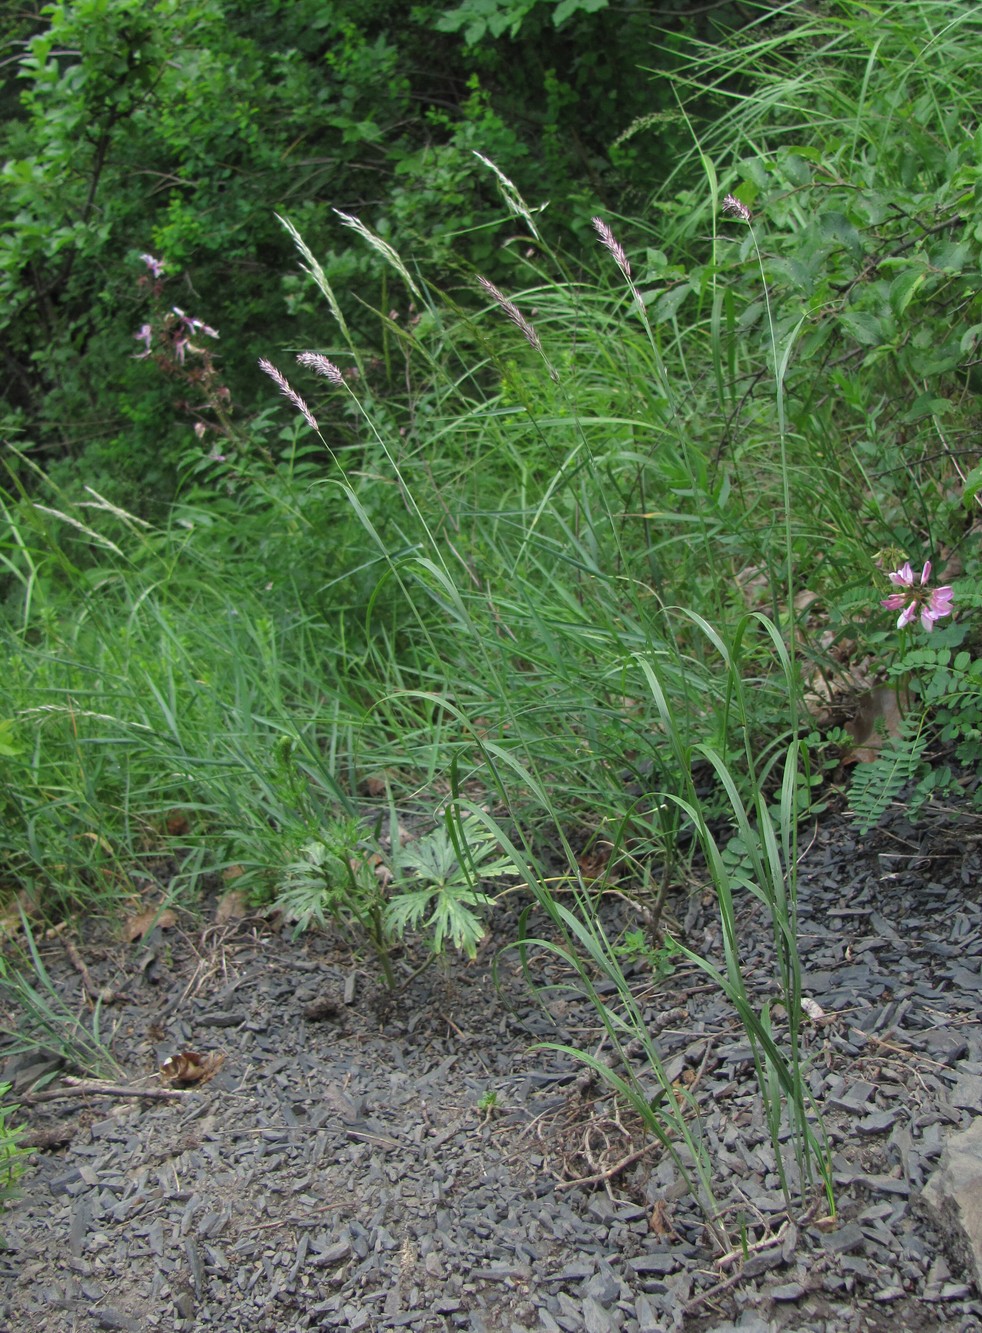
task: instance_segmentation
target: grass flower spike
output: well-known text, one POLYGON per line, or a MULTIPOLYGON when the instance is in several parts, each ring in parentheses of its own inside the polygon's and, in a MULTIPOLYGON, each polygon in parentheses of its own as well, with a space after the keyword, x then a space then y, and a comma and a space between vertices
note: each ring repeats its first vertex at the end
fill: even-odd
POLYGON ((492 283, 482 276, 478 276, 478 281, 482 288, 498 305, 506 316, 521 332, 533 350, 542 353, 542 348, 538 333, 521 313, 515 304, 507 299, 492 283))
POLYGON ((952 614, 953 600, 953 590, 949 585, 928 590, 926 586, 931 574, 931 561, 924 564, 915 590, 915 576, 909 561, 888 576, 893 585, 908 591, 899 591, 882 600, 882 605, 889 610, 902 610, 897 622, 897 628, 902 629, 911 624, 919 615, 922 627, 926 631, 931 632, 937 620, 952 614))
POLYGON ((592 222, 601 242, 609 251, 626 279, 631 282, 631 268, 625 252, 617 240, 608 224, 598 217, 593 217, 592 222))
POLYGON ((733 194, 728 194, 723 198, 722 209, 723 215, 736 217, 749 224, 752 216, 749 208, 739 200, 733 194))
POLYGON ((318 432, 317 422, 306 403, 293 389, 282 373, 265 358, 260 358, 258 363, 260 367, 273 381, 279 388, 282 393, 304 417, 307 423, 313 431, 318 432))
POLYGON ((316 373, 326 378, 336 387, 343 387, 344 379, 341 370, 323 354, 310 352, 304 352, 297 355, 298 363, 312 370, 316 373))

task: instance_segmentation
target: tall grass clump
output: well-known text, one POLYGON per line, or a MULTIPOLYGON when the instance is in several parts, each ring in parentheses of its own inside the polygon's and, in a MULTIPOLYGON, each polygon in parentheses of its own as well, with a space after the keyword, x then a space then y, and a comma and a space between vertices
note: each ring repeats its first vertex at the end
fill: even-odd
MULTIPOLYGON (((729 51, 692 60, 692 85, 743 88, 720 133, 744 155, 736 157, 694 126, 699 149, 681 191, 655 201, 676 248, 633 257, 606 220, 596 226, 616 283, 571 281, 538 232, 532 266, 508 293, 484 283, 481 318, 460 317, 450 340, 460 358, 453 373, 435 380, 407 446, 365 423, 411 515, 417 548, 389 566, 412 605, 438 609, 454 629, 451 652, 437 668, 430 643, 412 635, 431 680, 403 678, 409 698, 433 698, 433 673, 452 717, 474 732, 451 741, 454 762, 473 777, 492 769, 537 884, 575 884, 577 910, 548 911, 567 955, 616 978, 616 961, 591 908, 604 885, 587 887, 578 869, 577 844, 603 841, 610 854, 606 882, 659 865, 681 834, 701 850, 720 905, 724 957, 700 961, 731 1000, 749 1036, 776 1156, 787 1132, 793 1150, 783 1180, 790 1195, 829 1170, 802 1063, 800 978, 795 931, 796 827, 815 779, 808 762, 805 687, 830 678, 851 655, 889 642, 875 623, 879 587, 895 556, 959 548, 966 563, 977 559, 963 517, 976 459, 951 443, 953 424, 965 440, 974 414, 958 383, 970 373, 977 243, 965 230, 975 126, 926 115, 941 110, 937 78, 977 24, 964 6, 942 23, 940 6, 893 7, 881 41, 860 8, 846 5, 781 28, 762 19, 760 97, 747 84, 750 60, 726 83, 729 51), (752 997, 740 962, 739 925, 747 893, 763 900, 773 925, 773 994, 752 997), (903 141, 914 121, 936 146, 918 170, 903 141), (547 875, 540 848, 551 837, 562 873, 547 875), (830 66, 816 84, 799 73, 809 61, 830 66), (866 49, 862 81, 856 82, 853 54, 866 49), (908 323, 915 311, 945 338, 908 323), (776 1040, 775 1002, 787 1026, 776 1040)), ((322 366, 333 392, 358 399, 358 386, 322 366)), ((409 365, 418 353, 416 336, 392 329, 409 365)), ((962 642, 967 625, 936 629, 938 644, 962 642)), ((424 321, 447 329, 431 292, 424 321)), ((693 1144, 686 1147, 702 1189, 708 1181, 693 1144)))
POLYGON ((766 368, 781 368, 796 522, 812 553, 800 565, 800 587, 821 576, 835 588, 842 627, 866 599, 875 553, 882 548, 925 556, 965 545, 965 498, 974 503, 977 356, 980 299, 974 277, 980 253, 972 215, 978 184, 978 89, 982 17, 976 5, 938 0, 891 3, 875 11, 844 0, 810 11, 793 3, 767 13, 723 48, 690 44, 677 74, 683 109, 711 92, 719 117, 693 124, 697 148, 656 202, 658 244, 672 246, 684 313, 707 280, 705 232, 710 225, 711 194, 698 181, 700 163, 712 162, 720 180, 755 216, 755 231, 713 241, 712 263, 722 246, 732 280, 717 290, 705 325, 686 324, 686 338, 705 374, 699 384, 711 407, 692 416, 721 468, 745 479, 768 467, 773 426, 761 380, 766 368), (761 257, 765 289, 757 279, 761 257))
MULTIPOLYGON (((630 876, 637 895, 675 855, 683 828, 705 857, 720 900, 724 957, 698 961, 732 1001, 750 1037, 779 1171, 790 1201, 828 1173, 827 1160, 802 1071, 799 1045, 801 992, 795 931, 796 831, 807 767, 800 748, 792 602, 793 541, 788 485, 778 485, 780 522, 772 534, 766 604, 785 620, 783 631, 762 614, 748 615, 735 573, 747 556, 738 544, 741 526, 714 494, 706 458, 694 447, 658 329, 612 229, 599 218, 596 232, 627 285, 627 301, 578 284, 542 280, 514 297, 480 283, 488 302, 478 323, 466 316, 454 346, 488 347, 487 360, 441 385, 428 421, 441 448, 411 447, 383 435, 337 363, 324 352, 301 353, 296 376, 312 370, 341 399, 352 399, 403 498, 410 530, 389 570, 418 620, 417 653, 430 678, 411 683, 404 669, 397 697, 432 700, 434 675, 446 710, 464 731, 444 748, 463 790, 478 782, 497 794, 511 832, 471 801, 467 813, 495 828, 517 872, 527 877, 554 937, 538 939, 526 914, 521 948, 545 947, 565 960, 596 1005, 618 1053, 628 1039, 640 1039, 672 1109, 651 1110, 651 1095, 621 1069, 610 1076, 696 1184, 709 1216, 716 1217, 706 1150, 688 1124, 694 1108, 677 1102, 597 911, 605 887, 630 876), (774 997, 751 996, 740 961, 739 900, 749 892, 763 901, 774 925, 774 997), (608 859, 600 884, 584 883, 577 851, 601 842, 608 859), (770 1015, 775 999, 791 1017, 779 1041, 770 1015), (479 479, 473 502, 459 475, 462 458, 479 479), (599 998, 596 971, 615 986, 616 1005, 599 998), (730 864, 725 862, 710 823, 726 828, 730 864), (785 1172, 783 1139, 789 1123, 794 1169, 785 1172), (465 439, 477 426, 481 468, 465 439), (712 780, 708 794, 692 776, 699 765, 712 780), (510 328, 514 344, 502 350, 497 338, 510 328), (707 606, 718 626, 686 606, 707 606), (443 631, 433 629, 433 606, 443 615, 443 631), (725 555, 740 560, 727 577, 725 555)), ((310 408, 311 388, 267 361, 262 368, 320 437, 328 407, 310 408)), ((363 508, 358 483, 342 470, 341 485, 359 516, 363 508)), ((366 521, 366 532, 384 555, 384 538, 366 521)))

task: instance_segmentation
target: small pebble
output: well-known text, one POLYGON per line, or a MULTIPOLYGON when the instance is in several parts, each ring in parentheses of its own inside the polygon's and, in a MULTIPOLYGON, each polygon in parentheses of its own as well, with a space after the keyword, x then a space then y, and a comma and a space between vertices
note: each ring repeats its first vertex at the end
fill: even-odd
POLYGON ((772 1288, 768 1293, 773 1300, 780 1302, 791 1302, 799 1300, 805 1293, 806 1289, 801 1283, 791 1282, 772 1288))
POLYGON ((889 1303, 904 1298, 906 1294, 902 1287, 894 1285, 882 1288, 873 1293, 873 1299, 880 1303, 889 1303))

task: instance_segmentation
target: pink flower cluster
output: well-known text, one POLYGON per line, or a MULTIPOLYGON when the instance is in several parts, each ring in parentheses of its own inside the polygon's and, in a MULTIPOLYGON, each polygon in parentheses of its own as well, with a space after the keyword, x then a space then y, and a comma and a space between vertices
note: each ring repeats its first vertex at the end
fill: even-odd
POLYGON ((909 562, 887 576, 894 585, 907 591, 899 591, 882 600, 882 605, 889 610, 902 609, 896 625, 900 629, 907 628, 919 614, 921 625, 925 631, 932 631, 936 621, 952 613, 953 591, 949 585, 928 590, 926 586, 931 573, 931 561, 924 564, 919 581, 915 590, 915 576, 909 562))
MULTIPOLYGON (((162 332, 173 356, 180 365, 184 365, 186 350, 201 351, 191 343, 191 338, 199 334, 215 339, 219 337, 218 332, 200 320, 187 315, 181 308, 174 306, 164 318, 162 332)), ((145 322, 133 337, 144 345, 144 350, 134 355, 136 359, 147 359, 152 355, 153 346, 154 326, 145 322)), ((159 281, 164 273, 165 263, 145 252, 139 256, 148 269, 160 289, 159 281)))

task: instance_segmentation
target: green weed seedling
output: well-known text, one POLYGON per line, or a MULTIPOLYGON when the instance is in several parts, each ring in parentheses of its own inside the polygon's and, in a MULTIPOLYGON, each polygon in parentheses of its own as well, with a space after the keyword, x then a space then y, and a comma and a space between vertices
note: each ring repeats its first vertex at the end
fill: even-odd
POLYGON ((489 1089, 484 1092, 478 1100, 477 1105, 478 1111, 485 1121, 490 1120, 499 1109, 499 1100, 498 1093, 494 1090, 489 1089))
POLYGON ((448 809, 441 824, 423 836, 394 851, 392 868, 383 865, 380 855, 366 851, 365 828, 356 817, 339 817, 300 847, 297 857, 287 865, 277 903, 300 932, 313 924, 324 927, 330 919, 369 943, 382 967, 387 986, 396 987, 391 952, 409 930, 425 930, 433 955, 441 955, 448 943, 472 959, 487 930, 482 918, 494 901, 484 884, 517 872, 511 861, 500 853, 496 832, 476 817, 458 818, 448 809))
POLYGON ((0 1085, 0 1205, 16 1195, 16 1183, 21 1173, 28 1151, 20 1143, 24 1133, 24 1127, 13 1122, 19 1107, 15 1104, 8 1104, 7 1100, 11 1089, 11 1084, 4 1083, 0 1085))
POLYGON ((391 958, 392 936, 385 921, 385 891, 382 879, 363 848, 364 828, 356 817, 340 817, 326 825, 300 848, 296 858, 286 866, 277 904, 287 917, 295 921, 297 934, 315 924, 324 929, 330 920, 368 942, 379 960, 387 986, 392 989, 397 985, 391 958))
POLYGON ((669 940, 658 945, 652 945, 643 930, 637 929, 626 932, 614 949, 617 956, 627 962, 638 960, 644 960, 654 981, 664 980, 672 976, 675 970, 675 961, 679 956, 677 947, 669 940))
POLYGON ((433 952, 440 955, 447 940, 472 959, 487 931, 482 919, 493 903, 493 896, 482 886, 493 880, 518 874, 513 862, 501 852, 498 834, 476 817, 457 817, 448 809, 443 822, 426 835, 403 848, 398 856, 397 888, 387 908, 386 921, 393 933, 401 937, 407 928, 427 927, 433 952))

